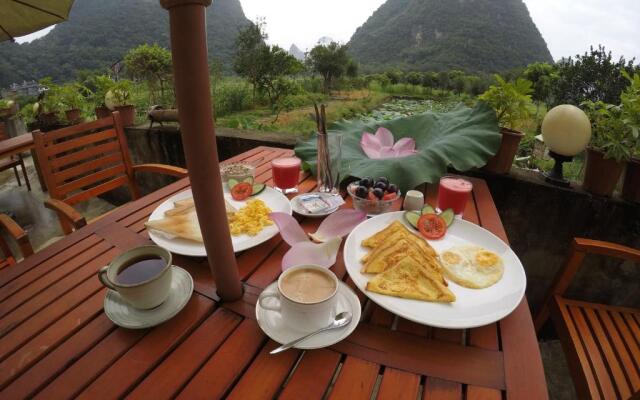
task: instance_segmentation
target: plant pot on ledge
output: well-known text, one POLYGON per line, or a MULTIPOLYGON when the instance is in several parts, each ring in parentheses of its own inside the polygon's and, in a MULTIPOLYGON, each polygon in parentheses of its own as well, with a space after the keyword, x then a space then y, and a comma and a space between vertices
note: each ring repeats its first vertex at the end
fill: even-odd
POLYGON ((95 114, 97 119, 100 119, 108 117, 111 115, 111 111, 106 107, 104 106, 100 106, 95 108, 95 114))
POLYGON ((17 105, 18 104, 14 103, 9 106, 10 107, 4 108, 0 108, 0 118, 8 118, 16 114, 18 110, 17 109, 17 105))
POLYGON ((591 193, 604 196, 611 196, 615 190, 624 168, 624 162, 620 162, 613 159, 605 159, 603 152, 591 148, 587 148, 585 175, 583 185, 583 189, 591 193))
POLYGON ((515 157, 518 151, 520 140, 524 137, 524 133, 506 128, 501 128, 502 139, 500 147, 498 151, 487 163, 484 169, 498 174, 507 174, 511 169, 515 157))
POLYGON ((115 106, 115 110, 119 112, 121 117, 122 122, 124 127, 131 126, 135 125, 135 106, 131 105, 126 105, 124 106, 115 106))
POLYGON ((65 111, 65 115, 67 120, 70 124, 76 124, 80 122, 81 116, 81 110, 79 109, 71 109, 65 111))
POLYGON ((633 202, 640 203, 640 159, 631 159, 627 164, 623 187, 622 192, 622 197, 626 200, 633 202))

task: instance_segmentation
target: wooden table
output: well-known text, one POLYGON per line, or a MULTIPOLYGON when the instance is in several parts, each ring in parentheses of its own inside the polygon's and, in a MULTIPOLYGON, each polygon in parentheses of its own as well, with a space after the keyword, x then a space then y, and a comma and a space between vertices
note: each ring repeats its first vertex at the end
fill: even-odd
MULTIPOLYGON (((354 333, 344 341, 330 348, 311 351, 292 350, 273 357, 267 353, 278 345, 266 337, 255 322, 254 306, 259 292, 279 276, 281 258, 288 248, 278 235, 264 244, 238 255, 238 268, 245 285, 245 296, 240 302, 222 304, 215 294, 216 287, 205 260, 175 256, 174 263, 187 269, 195 280, 195 292, 185 309, 171 320, 153 329, 128 330, 117 327, 107 319, 102 309, 105 292, 95 275, 97 270, 119 254, 134 246, 149 243, 144 224, 151 212, 166 198, 189 187, 188 180, 182 180, 119 209, 17 265, 0 271, 0 399, 32 397, 50 399, 78 397, 88 399, 125 397, 154 399, 178 397, 183 399, 228 397, 238 399, 266 398, 305 399, 328 397, 338 399, 369 399, 373 392, 381 399, 502 399, 546 399, 547 390, 538 346, 526 298, 510 316, 497 323, 469 330, 448 330, 419 325, 397 317, 371 303, 358 291, 363 307, 363 320, 354 333)), ((506 235, 486 183, 474 178, 474 192, 465 214, 466 219, 480 224, 505 240, 506 235)), ((261 160, 257 172, 258 181, 272 183, 269 160, 291 154, 290 150, 260 147, 233 158, 236 160, 261 160)), ((334 272, 352 286, 340 254, 334 272)), ((313 190, 316 182, 301 174, 301 191, 313 190)), ((319 224, 319 220, 305 219, 301 224, 310 232, 319 224)), ((435 192, 431 187, 426 189, 427 198, 433 201, 435 192)))
POLYGON ((33 136, 31 132, 0 141, 0 159, 1 159, 25 152, 30 151, 32 155, 38 178, 42 191, 47 191, 37 162, 37 156, 35 150, 33 136))

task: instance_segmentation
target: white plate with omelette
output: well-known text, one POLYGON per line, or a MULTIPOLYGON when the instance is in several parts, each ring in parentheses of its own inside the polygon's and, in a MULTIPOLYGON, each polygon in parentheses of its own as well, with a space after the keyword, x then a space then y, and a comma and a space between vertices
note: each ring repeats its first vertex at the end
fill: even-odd
POLYGON ((450 227, 442 240, 427 241, 441 257, 444 252, 452 250, 456 255, 447 257, 454 264, 446 266, 454 273, 458 275, 457 280, 468 285, 468 280, 475 280, 478 287, 489 285, 483 288, 473 288, 462 286, 454 281, 451 274, 444 274, 448 283, 448 288, 455 296, 455 301, 448 303, 408 299, 380 294, 366 290, 367 283, 376 275, 362 273, 363 266, 361 259, 371 251, 361 245, 362 241, 383 230, 395 221, 399 221, 410 230, 416 232, 406 222, 403 217, 403 212, 394 212, 377 216, 358 225, 347 238, 344 249, 344 259, 347 271, 354 282, 363 293, 378 305, 399 316, 418 323, 440 328, 461 329, 483 326, 500 320, 512 312, 522 300, 526 286, 526 276, 522 264, 516 255, 507 244, 487 230, 475 224, 457 218, 450 227), (459 258, 472 258, 477 255, 481 261, 502 263, 500 276, 489 276, 490 283, 486 281, 487 277, 478 277, 472 273, 468 277, 454 262, 459 258), (495 259, 484 260, 485 253, 477 253, 478 247, 488 250, 488 254, 493 253, 499 257, 495 259))
MULTIPOLYGON (((149 229, 149 237, 156 244, 167 249, 171 252, 175 254, 197 257, 206 257, 206 252, 203 243, 169 235, 157 231, 153 229, 149 229)), ((273 212, 280 212, 287 213, 291 215, 292 211, 289 199, 282 194, 271 187, 267 186, 263 192, 244 201, 237 201, 233 200, 228 190, 225 187, 224 196, 226 201, 237 210, 247 205, 247 201, 258 199, 262 200, 269 209, 273 212)), ((278 234, 278 228, 274 225, 265 226, 256 236, 251 236, 247 234, 242 234, 238 236, 232 236, 232 240, 234 252, 240 252, 256 246, 263 243, 278 234)), ((149 218, 149 221, 159 220, 165 217, 165 212, 174 208, 174 203, 193 197, 190 189, 175 195, 168 199, 155 209, 149 218)))

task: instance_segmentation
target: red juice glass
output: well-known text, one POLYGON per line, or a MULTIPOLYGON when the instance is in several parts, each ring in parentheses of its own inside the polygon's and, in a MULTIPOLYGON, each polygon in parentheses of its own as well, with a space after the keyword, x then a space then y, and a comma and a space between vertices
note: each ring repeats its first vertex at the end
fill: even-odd
POLYGON ((276 159, 271 162, 273 177, 275 188, 285 194, 298 192, 297 186, 299 178, 301 164, 301 160, 296 157, 288 157, 286 158, 282 158, 276 159))
POLYGON ((471 182, 460 178, 449 176, 441 177, 439 188, 438 199, 438 208, 443 211, 450 208, 452 209, 456 215, 462 215, 470 196, 473 186, 471 182))

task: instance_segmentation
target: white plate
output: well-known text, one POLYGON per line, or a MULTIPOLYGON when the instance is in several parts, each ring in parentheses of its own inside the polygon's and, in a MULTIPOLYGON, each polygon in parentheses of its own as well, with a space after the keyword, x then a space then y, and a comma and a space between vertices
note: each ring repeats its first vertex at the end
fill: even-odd
MULTIPOLYGON (((201 243, 175 237, 173 238, 160 232, 149 230, 149 235, 152 241, 156 244, 167 249, 172 253, 189 256, 200 257, 206 257, 205 246, 201 243)), ((278 228, 274 225, 265 227, 257 236, 242 235, 238 236, 232 236, 233 249, 236 253, 256 246, 270 239, 274 236, 278 234, 278 228)), ((281 193, 270 187, 266 187, 264 191, 256 196, 250 197, 250 199, 260 199, 274 212, 280 212, 292 214, 292 210, 288 199, 281 193)), ((164 213, 168 210, 174 208, 174 202, 180 200, 193 197, 190 189, 173 196, 156 208, 149 218, 150 221, 164 218, 164 213)), ((238 210, 246 204, 246 201, 240 202, 233 200, 225 185, 224 195, 226 200, 238 210)))
MULTIPOLYGON (((353 319, 348 325, 339 329, 323 332, 313 336, 295 346, 295 348, 304 349, 315 349, 330 346, 339 342, 349 336, 358 325, 361 315, 361 306, 358 298, 351 288, 339 281, 336 314, 346 311, 351 311, 353 319)), ((258 302, 256 305, 256 317, 259 325, 266 335, 278 343, 283 344, 290 342, 304 335, 306 333, 288 328, 283 322, 281 315, 277 312, 263 309, 258 302)), ((277 282, 274 282, 264 290, 268 293, 277 292, 277 282)))
POLYGON ((172 266, 172 273, 171 292, 168 298, 158 307, 148 310, 143 310, 134 308, 127 303, 116 291, 108 290, 104 301, 104 311, 108 318, 117 325, 125 328, 134 329, 140 329, 152 327, 162 323, 175 316, 188 302, 191 297, 194 285, 192 278, 188 272, 181 268, 176 266, 172 266))
POLYGON ((335 196, 327 193, 306 193, 297 196, 292 199, 290 203, 293 211, 297 214, 307 217, 314 218, 319 218, 327 216, 333 213, 338 210, 340 206, 333 207, 323 212, 313 213, 309 213, 300 203, 300 197, 304 196, 313 195, 320 195, 323 199, 325 198, 335 196))
POLYGON ((504 262, 505 269, 503 278, 493 286, 483 289, 468 289, 449 280, 449 288, 456 296, 457 300, 453 303, 447 304, 398 298, 370 292, 365 290, 366 284, 373 275, 360 273, 362 265, 359 260, 369 251, 360 245, 363 240, 383 229, 396 219, 408 226, 403 217, 403 212, 394 212, 375 217, 362 223, 353 230, 347 239, 344 250, 344 260, 349 274, 360 290, 378 305, 406 319, 419 323, 441 328, 460 329, 486 325, 504 318, 514 310, 523 298, 526 286, 526 276, 521 262, 508 245, 490 232, 472 223, 462 220, 456 220, 448 230, 446 236, 438 241, 429 241, 430 245, 439 253, 457 245, 474 244, 488 249, 500 255, 504 262))

